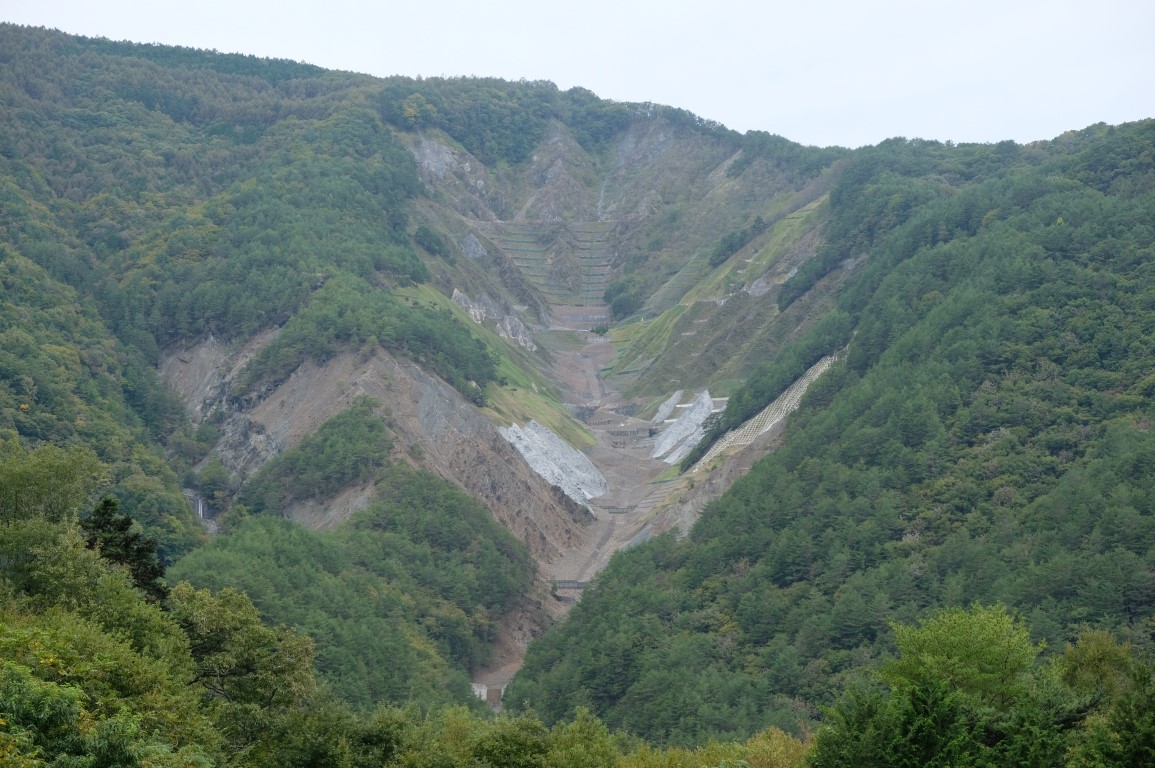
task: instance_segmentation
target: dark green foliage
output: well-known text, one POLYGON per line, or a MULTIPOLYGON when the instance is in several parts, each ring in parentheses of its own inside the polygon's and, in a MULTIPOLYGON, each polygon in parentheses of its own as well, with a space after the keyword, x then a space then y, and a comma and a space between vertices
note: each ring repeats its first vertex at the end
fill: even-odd
POLYGON ((386 476, 378 486, 379 501, 353 520, 354 529, 381 532, 389 540, 399 537, 418 543, 428 554, 415 550, 406 558, 400 558, 407 572, 446 598, 459 598, 468 604, 481 604, 495 618, 510 606, 527 585, 524 580, 533 566, 523 546, 496 521, 482 505, 448 482, 424 472, 397 467, 386 476), (441 557, 463 562, 462 569, 448 568, 438 562, 441 557))
POLYGON ((395 319, 395 325, 387 329, 384 344, 388 348, 399 349, 429 368, 477 405, 485 405, 484 387, 489 383, 497 380, 497 359, 484 342, 478 339, 448 310, 417 306, 413 311, 405 313, 395 319))
POLYGON ((516 163, 524 160, 545 135, 549 117, 556 109, 558 94, 556 86, 549 82, 513 83, 487 78, 432 79, 419 81, 392 77, 379 92, 381 114, 386 121, 404 130, 431 127, 440 128, 458 141, 482 162, 492 164, 502 161, 516 163))
POLYGON ((563 122, 582 146, 595 152, 622 132, 636 119, 662 118, 676 128, 712 136, 737 145, 738 135, 718 123, 701 118, 685 110, 653 104, 631 104, 602 100, 586 89, 575 88, 562 92, 549 81, 512 82, 476 77, 411 79, 396 77, 387 79, 378 96, 380 113, 386 122, 403 130, 435 128, 445 132, 481 161, 490 166, 502 163, 516 164, 526 161, 533 149, 545 138, 551 119, 563 122))
POLYGON ((609 282, 604 292, 603 299, 610 305, 612 314, 614 319, 622 319, 634 314, 641 309, 644 302, 644 285, 642 279, 636 274, 609 282))
MULTIPOLYGON (((880 766, 1027 766, 1080 765, 1104 744, 1104 713, 1092 711, 1099 706, 1112 713, 1127 708, 1128 695, 1113 689, 1108 700, 1091 701, 1061 681, 1058 667, 1036 663, 1038 648, 1031 645, 1025 628, 999 608, 945 611, 918 627, 897 627, 899 656, 880 675, 890 688, 858 688, 848 691, 828 713, 828 724, 817 734, 810 763, 819 768, 868 764, 880 766)), ((1143 666, 1129 651, 1108 641, 1124 664, 1143 666)), ((1095 633, 1084 633, 1079 643, 1089 640, 1102 651, 1104 647, 1095 633)), ((1086 673, 1095 668, 1085 653, 1079 661, 1086 673)), ((1129 752, 1134 765, 1144 764, 1139 752, 1129 752)), ((1138 733, 1131 722, 1117 733, 1138 733)))
POLYGON ((755 238, 766 231, 768 226, 761 216, 757 216, 751 225, 741 230, 728 233, 720 240, 711 253, 709 262, 712 267, 720 266, 731 256, 739 251, 755 238))
POLYGON ((380 768, 387 765, 396 765, 405 749, 412 749, 417 738, 420 715, 416 708, 382 708, 370 716, 361 716, 327 695, 316 696, 274 724, 257 754, 250 754, 247 763, 255 768, 281 768, 285 766, 339 766, 343 768, 380 768))
POLYGON ((154 44, 141 44, 113 41, 103 38, 92 38, 78 37, 71 40, 76 49, 61 51, 66 54, 80 55, 85 51, 93 51, 102 54, 117 56, 128 56, 150 60, 166 67, 185 69, 207 69, 224 74, 256 77, 273 84, 296 79, 317 78, 327 73, 321 67, 285 59, 270 59, 250 55, 226 53, 154 44))
POLYGON ((138 743, 138 729, 131 716, 104 719, 95 728, 86 723, 85 698, 80 690, 74 687, 57 685, 36 679, 26 667, 5 662, 0 669, 0 710, 4 717, 5 732, 2 743, 5 748, 0 754, 9 765, 34 767, 45 765, 41 760, 47 758, 55 765, 134 766, 139 764, 133 755, 143 746, 138 743))
POLYGON ((727 174, 732 177, 740 176, 751 164, 758 160, 768 161, 783 169, 790 170, 800 178, 809 178, 819 173, 838 159, 851 153, 847 150, 836 147, 821 148, 809 146, 803 146, 779 136, 760 131, 750 131, 743 136, 741 156, 728 168, 727 174))
POLYGON ((450 253, 449 248, 444 239, 439 233, 425 225, 419 225, 414 233, 413 239, 418 245, 429 253, 444 258, 450 258, 450 253))
POLYGON ((103 558, 126 568, 137 587, 141 589, 150 600, 160 603, 168 596, 168 589, 164 583, 165 567, 159 560, 156 542, 134 529, 134 521, 130 516, 119 513, 119 502, 106 495, 88 516, 80 519, 79 524, 87 539, 88 546, 98 551, 103 558))
MULTIPOLYGON (((845 256, 868 256, 840 296, 832 321, 841 334, 856 326, 845 361, 819 380, 785 427, 784 444, 705 511, 685 543, 650 544, 617 557, 566 623, 532 650, 512 692, 550 722, 583 701, 611 723, 653 739, 676 741, 747 727, 736 712, 712 727, 704 706, 720 691, 744 692, 734 700, 755 702, 752 728, 781 720, 780 696, 820 705, 833 702, 842 683, 877 663, 893 646, 889 622, 911 622, 936 607, 1000 601, 1022 614, 1033 637, 1059 649, 1089 625, 1141 637, 1154 605, 1155 532, 1151 464, 1155 353, 1155 232, 1150 223, 1155 204, 1148 154, 1155 152, 1155 123, 1149 121, 1109 130, 1095 128, 1038 147, 960 147, 894 141, 851 158, 831 202, 830 238, 845 256), (1103 171, 1100 157, 1121 157, 1124 146, 1132 159, 1115 172, 1103 171), (622 631, 638 640, 624 647, 616 641, 622 631), (614 654, 599 654, 609 637, 614 654)), ((766 369, 731 399, 733 409, 764 403, 806 366, 785 356, 793 371, 766 369)), ((1021 728, 1042 728, 1050 715, 1022 714, 1021 728)), ((805 721, 812 715, 795 709, 787 718, 805 721)))
POLYGON ((585 88, 575 87, 561 94, 562 100, 566 110, 564 118, 568 127, 582 146, 592 150, 606 144, 629 126, 636 114, 636 106, 632 105, 600 99, 593 93, 585 88))
MULTIPOLYGON (((90 306, 79 299, 75 290, 59 282, 9 244, 0 245, 0 425, 0 436, 19 439, 30 448, 43 444, 89 446, 102 461, 115 469, 116 492, 126 512, 146 526, 166 553, 177 554, 194 546, 200 530, 180 492, 176 475, 159 459, 160 447, 143 448, 184 419, 176 398, 159 383, 154 370, 143 362, 139 353, 115 340, 90 306), (151 490, 148 500, 131 490, 144 487, 151 490)), ((20 250, 51 249, 68 241, 64 234, 46 221, 22 218, 17 206, 0 205, 0 215, 8 232, 33 230, 45 239, 40 243, 15 237, 20 250)))
POLYGON ((210 517, 214 517, 228 509, 232 497, 237 489, 238 481, 224 466, 219 456, 213 455, 205 463, 202 469, 196 476, 196 486, 207 505, 210 517))
POLYGON ((1135 661, 1132 665, 1128 684, 1124 690, 1112 703, 1103 722, 1095 723, 1085 748, 1085 754, 1089 763, 1115 767, 1155 764, 1155 668, 1152 664, 1135 661))
MULTIPOLYGON (((542 81, 513 83, 489 78, 431 78, 420 80, 396 77, 388 79, 379 93, 380 112, 385 121, 403 130, 434 128, 444 131, 477 158, 488 165, 523 162, 546 135, 550 120, 560 120, 570 127, 576 139, 589 150, 597 149, 625 129, 635 118, 657 109, 674 119, 681 119, 680 111, 648 105, 624 104, 599 99, 589 91, 578 87, 561 93, 553 83, 542 81)), ((695 130, 714 130, 710 125, 692 123, 695 130)))
POLYGON ((323 424, 317 432, 303 439, 299 445, 262 466, 259 472, 244 485, 239 499, 253 514, 268 513, 277 514, 290 502, 331 496, 343 487, 362 483, 372 478, 387 465, 392 442, 381 418, 374 412, 375 402, 363 397, 347 409, 323 424))
POLYGON ((111 262, 117 278, 102 280, 98 292, 106 315, 122 335, 143 323, 160 344, 209 332, 228 337, 243 337, 274 324, 281 324, 315 300, 314 292, 334 279, 369 279, 382 274, 402 282, 421 281, 429 276, 424 266, 406 245, 404 204, 418 189, 412 159, 370 113, 348 110, 312 123, 287 122, 267 132, 260 145, 262 153, 249 169, 243 181, 224 188, 205 201, 203 210, 178 214, 162 224, 146 241, 130 245, 111 262), (149 250, 160 250, 164 255, 156 261, 146 258, 149 250), (151 281, 161 282, 161 290, 151 289, 151 281), (293 158, 299 146, 309 149, 293 158))
MULTIPOLYGON (((171 577, 218 589, 236 585, 248 593, 267 620, 297 627, 316 639, 318 672, 339 698, 364 709, 378 702, 433 704, 474 702, 465 672, 485 662, 496 622, 528 588, 533 564, 524 548, 493 520, 485 508, 439 477, 394 466, 377 486, 378 498, 348 525, 328 533, 313 532, 289 522, 262 517, 244 521, 236 530, 189 555, 171 569, 171 577)), ((371 419, 352 416, 319 433, 309 453, 326 446, 335 449, 344 427, 377 433, 371 419)), ((379 435, 368 434, 363 446, 379 446, 379 435)))
POLYGON ((866 255, 877 258, 875 250, 884 238, 891 238, 894 230, 916 219, 907 229, 915 238, 891 239, 910 254, 911 249, 975 232, 990 209, 977 202, 989 193, 974 188, 981 183, 1011 175, 1013 169, 1039 162, 1040 155, 1023 151, 1016 144, 954 146, 919 140, 890 139, 874 147, 863 148, 848 158, 830 192, 831 218, 826 230, 827 241, 818 254, 785 283, 777 301, 782 310, 837 266, 866 255), (943 200, 944 206, 928 205, 943 200))
POLYGON ((877 691, 853 691, 830 713, 829 726, 818 733, 810 762, 813 768, 847 768, 864 765, 881 768, 915 766, 950 768, 957 766, 991 766, 999 764, 992 759, 991 749, 984 743, 982 723, 966 711, 960 695, 936 681, 889 696, 877 691))

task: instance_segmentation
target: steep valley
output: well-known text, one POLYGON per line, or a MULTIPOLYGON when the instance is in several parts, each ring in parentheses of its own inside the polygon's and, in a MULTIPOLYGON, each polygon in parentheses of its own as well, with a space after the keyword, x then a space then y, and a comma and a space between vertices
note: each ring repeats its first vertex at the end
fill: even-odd
MULTIPOLYGON (((289 62, 82 38, 0 24, 0 548, 0 646, 91 635, 93 648, 133 654, 173 654, 171 686, 184 686, 212 643, 192 642, 204 611, 294 655, 292 685, 256 665, 295 699, 270 715, 256 698, 233 708, 196 689, 220 724, 250 705, 236 755, 259 743, 269 766, 293 736, 378 713, 349 744, 392 744, 395 724, 413 744, 489 716, 469 687, 512 716, 491 721, 527 740, 563 737, 640 748, 778 738, 813 744, 827 725, 903 716, 931 700, 996 746, 1045 731, 1052 757, 1119 743, 1114 724, 1142 694, 1155 638, 1155 122, 1094 126, 1028 145, 896 139, 858 149, 805 147, 758 130, 740 134, 671 106, 609 102, 579 88, 478 78, 374 78, 289 62), (169 570, 181 624, 106 572, 78 528, 107 492, 169 570), (961 638, 981 650, 1009 642, 1026 661, 991 687, 1015 694, 993 704, 943 674, 958 660, 908 653, 912 643, 957 620, 936 652, 961 638), (24 483, 72 506, 40 527, 21 528, 24 483), (40 564, 23 537, 64 531, 41 549, 72 565, 40 564), (38 465, 82 488, 27 481, 38 465)), ((10 653, 29 691, 49 690, 58 656, 10 653)), ((693 763, 739 765, 738 751, 693 763)))
MULTIPOLYGON (((523 330, 508 338, 538 377, 530 388, 556 391, 555 405, 510 394, 493 401, 488 419, 445 384, 384 352, 340 353, 321 363, 306 361, 278 386, 239 397, 233 385, 243 368, 277 333, 265 332, 242 346, 223 344, 213 337, 168 350, 160 364, 161 377, 182 396, 195 427, 211 417, 222 434, 214 453, 240 483, 362 396, 379 402, 395 438, 394 458, 439 473, 485 503, 495 517, 527 546, 539 565, 538 593, 501 622, 493 665, 476 671, 475 681, 501 689, 518 666, 528 640, 566 612, 615 552, 672 529, 685 534, 706 502, 724 492, 737 475, 728 465, 712 468, 720 479, 678 476, 667 463, 650 456, 663 423, 637 416, 678 389, 688 404, 700 390, 719 382, 730 387, 742 368, 719 363, 719 350, 777 346, 805 331, 822 310, 813 300, 829 292, 816 291, 780 322, 782 338, 768 346, 756 337, 720 341, 710 332, 743 323, 761 328, 776 314, 772 291, 815 252, 814 191, 808 186, 754 248, 743 249, 728 279, 710 283, 688 278, 680 267, 661 293, 676 301, 666 312, 610 332, 591 330, 611 323, 612 308, 602 300, 615 265, 656 214, 663 193, 697 151, 693 142, 678 147, 677 130, 644 125, 621 140, 609 170, 598 175, 595 161, 559 129, 547 139, 518 180, 490 172, 481 162, 433 136, 421 136, 411 147, 435 204, 426 203, 426 216, 447 232, 462 268, 444 271, 439 279, 472 323, 501 335, 512 323, 523 330), (581 447, 608 482, 608 492, 588 501, 571 499, 532 472, 494 427, 537 418, 581 447), (638 361, 638 346, 658 353, 648 362, 638 361), (510 221, 498 217, 505 210, 516 211, 510 221), (682 496, 700 483, 691 500, 682 496), (659 383, 662 372, 677 374, 659 383)), ((345 488, 330 498, 296 501, 282 513, 319 530, 338 524, 371 501, 370 487, 345 488)), ((733 156, 702 170, 708 205, 721 207, 736 197, 749 196, 724 174, 733 156)))

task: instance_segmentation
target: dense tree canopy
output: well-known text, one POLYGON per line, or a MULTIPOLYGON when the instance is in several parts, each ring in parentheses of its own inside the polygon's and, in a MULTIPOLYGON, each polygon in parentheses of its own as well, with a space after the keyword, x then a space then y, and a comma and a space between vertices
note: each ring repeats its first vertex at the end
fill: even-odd
POLYGON ((1031 637, 1059 650, 1090 625, 1149 643, 1155 564, 1150 455, 1155 334, 1155 232, 1149 222, 1155 203, 1155 122, 1114 128, 1098 127, 1035 147, 964 147, 894 140, 852 157, 831 193, 827 244, 842 258, 866 256, 839 299, 840 331, 817 343, 832 328, 822 325, 748 381, 728 406, 734 424, 772 400, 815 355, 834 353, 854 329, 845 360, 816 382, 787 427, 783 444, 708 509, 685 542, 657 541, 618 556, 564 626, 535 646, 509 694, 551 722, 585 703, 609 722, 651 738, 675 743, 813 720, 842 684, 889 653, 897 639, 889 622, 911 623, 935 607, 999 601, 1021 613, 1031 637), (1136 159, 1107 172, 1100 158, 1136 151, 1136 159))

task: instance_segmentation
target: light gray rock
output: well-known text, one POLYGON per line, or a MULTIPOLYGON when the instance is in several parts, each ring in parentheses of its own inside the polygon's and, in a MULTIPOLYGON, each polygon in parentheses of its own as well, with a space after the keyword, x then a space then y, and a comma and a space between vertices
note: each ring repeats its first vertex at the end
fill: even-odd
POLYGON ((684 394, 684 390, 679 389, 665 401, 660 405, 658 410, 651 423, 657 426, 662 425, 674 410, 684 394))
POLYGON ((516 424, 506 428, 498 428, 499 433, 515 447, 534 471, 552 485, 559 487, 569 498, 582 504, 608 492, 608 482, 587 456, 567 444, 546 427, 532 420, 523 429, 516 424))
MULTIPOLYGON (((703 390, 689 407, 684 410, 677 420, 658 436, 651 454, 651 458, 662 458, 700 431, 703 424, 713 411, 714 407, 713 399, 707 390, 703 390)), ((701 440, 701 433, 696 439, 701 440)))
POLYGON ((460 246, 464 254, 470 258, 475 259, 480 259, 488 256, 488 252, 476 235, 471 232, 461 241, 460 246))

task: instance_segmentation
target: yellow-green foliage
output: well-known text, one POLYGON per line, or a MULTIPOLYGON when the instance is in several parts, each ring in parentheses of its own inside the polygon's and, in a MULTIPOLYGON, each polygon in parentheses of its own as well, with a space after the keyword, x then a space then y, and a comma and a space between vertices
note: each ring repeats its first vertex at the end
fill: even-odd
POLYGON ((789 735, 777 728, 770 728, 753 736, 744 743, 730 742, 712 742, 694 749, 675 747, 660 749, 645 744, 624 757, 618 764, 619 768, 795 768, 802 765, 808 748, 808 743, 789 735))
POLYGON ((615 333, 613 340, 619 343, 619 354, 613 365, 613 372, 619 374, 628 372, 638 361, 650 359, 661 355, 670 344, 678 320, 690 308, 684 304, 677 304, 653 320, 632 324, 628 328, 638 328, 629 334, 615 333), (629 338, 628 346, 620 345, 629 338))
MULTIPOLYGON (((814 219, 825 200, 825 196, 777 221, 767 232, 741 251, 745 258, 728 260, 706 274, 685 293, 678 302, 653 319, 645 322, 628 324, 612 329, 612 337, 620 351, 613 367, 614 373, 624 374, 641 362, 663 357, 681 338, 681 332, 689 327, 694 316, 716 309, 716 302, 724 301, 731 293, 763 273, 792 249, 798 246, 799 241, 814 225, 814 219)), ((789 201, 776 200, 776 205, 781 206, 789 201)))

